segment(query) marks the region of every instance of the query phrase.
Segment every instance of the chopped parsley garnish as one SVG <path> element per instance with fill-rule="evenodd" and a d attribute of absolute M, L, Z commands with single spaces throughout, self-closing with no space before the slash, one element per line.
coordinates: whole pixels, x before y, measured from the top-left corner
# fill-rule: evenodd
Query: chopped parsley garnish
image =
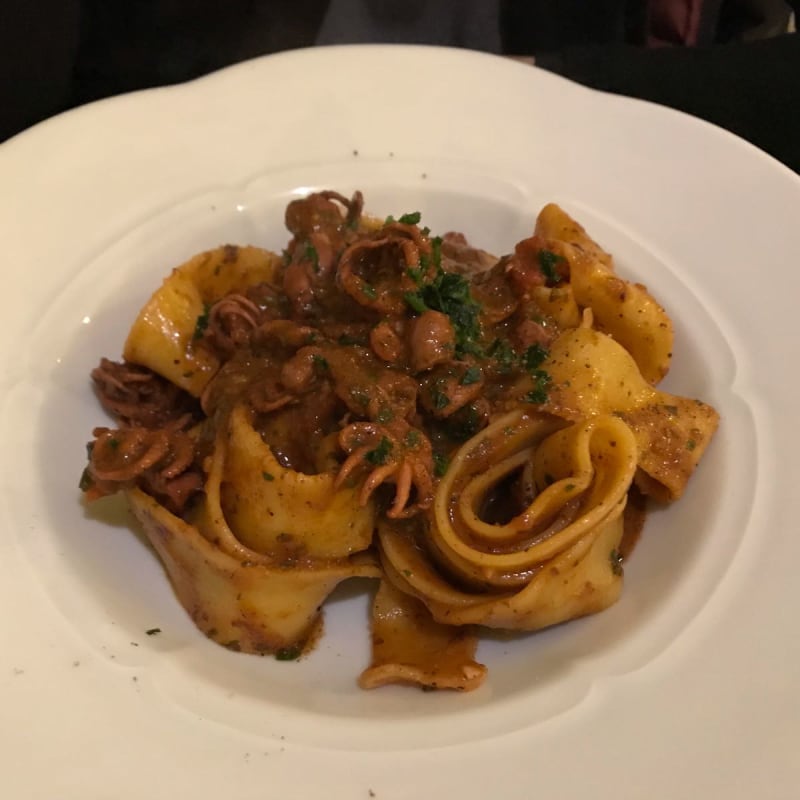
<path fill-rule="evenodd" d="M 406 447 L 414 448 L 420 443 L 421 439 L 421 435 L 419 431 L 411 429 L 405 436 L 404 443 Z"/>
<path fill-rule="evenodd" d="M 207 303 L 204 303 L 204 310 L 197 318 L 193 335 L 193 340 L 198 340 L 202 338 L 208 326 L 211 306 Z"/>
<path fill-rule="evenodd" d="M 262 478 L 266 481 L 270 482 L 275 480 L 274 476 L 270 473 L 266 471 L 262 471 Z"/>
<path fill-rule="evenodd" d="M 312 357 L 313 364 L 317 367 L 322 370 L 326 370 L 329 368 L 329 364 L 327 360 L 322 356 L 318 354 L 313 354 Z"/>
<path fill-rule="evenodd" d="M 406 302 L 416 313 L 421 314 L 429 309 L 419 292 L 408 292 L 403 295 Z"/>
<path fill-rule="evenodd" d="M 380 441 L 377 447 L 369 451 L 365 455 L 365 459 L 371 464 L 378 466 L 386 464 L 393 447 L 392 443 L 387 437 L 383 436 Z"/>
<path fill-rule="evenodd" d="M 546 402 L 548 398 L 548 389 L 552 380 L 550 375 L 545 370 L 535 370 L 532 374 L 534 385 L 533 389 L 526 393 L 524 398 L 527 402 L 535 404 L 542 404 Z"/>
<path fill-rule="evenodd" d="M 549 282 L 553 283 L 557 283 L 561 281 L 562 277 L 557 270 L 557 265 L 566 260 L 563 256 L 559 255 L 548 250 L 540 250 L 538 254 L 539 265 L 542 273 Z"/>
<path fill-rule="evenodd" d="M 161 633 L 161 629 L 157 627 L 146 630 L 146 635 L 151 636 L 157 635 Z"/>
<path fill-rule="evenodd" d="M 275 653 L 276 660 L 283 661 L 291 661 L 298 660 L 302 652 L 302 648 L 298 646 L 294 646 L 292 647 L 286 647 L 278 649 Z"/>
<path fill-rule="evenodd" d="M 344 333 L 339 336 L 337 340 L 339 344 L 347 346 L 350 345 L 357 345 L 362 346 L 366 344 L 365 340 L 361 337 L 350 335 L 352 334 Z"/>
<path fill-rule="evenodd" d="M 696 447 L 696 441 L 692 439 L 689 439 L 686 444 L 686 449 L 690 451 L 693 451 Z"/>
<path fill-rule="evenodd" d="M 462 385 L 471 385 L 480 381 L 482 376 L 482 372 L 480 368 L 474 365 L 467 368 L 462 376 L 460 383 Z"/>
<path fill-rule="evenodd" d="M 79 485 L 79 489 L 84 492 L 88 491 L 94 484 L 93 479 L 87 466 L 83 471 L 80 478 Z"/>
<path fill-rule="evenodd" d="M 449 459 L 445 456 L 439 453 L 434 453 L 433 455 L 434 473 L 436 477 L 441 477 L 445 475 L 449 466 Z"/>
<path fill-rule="evenodd" d="M 373 300 L 377 298 L 377 293 L 375 289 L 371 284 L 364 282 L 360 288 L 361 292 L 368 298 Z"/>
<path fill-rule="evenodd" d="M 537 343 L 528 347 L 523 354 L 522 361 L 523 365 L 527 371 L 532 372 L 538 369 L 547 358 L 549 354 L 548 350 L 541 345 Z"/>
<path fill-rule="evenodd" d="M 434 265 L 437 269 L 441 269 L 441 251 L 442 241 L 441 237 L 437 236 L 430 239 L 432 251 L 431 258 Z"/>
<path fill-rule="evenodd" d="M 315 272 L 319 272 L 319 256 L 317 250 L 310 242 L 306 242 L 304 248 L 304 257 L 311 262 Z"/>
<path fill-rule="evenodd" d="M 420 258 L 420 268 L 408 267 L 406 270 L 407 275 L 413 280 L 416 285 L 421 285 L 425 275 L 426 263 L 423 263 L 428 260 Z"/>
<path fill-rule="evenodd" d="M 511 372 L 515 365 L 517 359 L 517 355 L 507 340 L 498 338 L 494 340 L 487 353 L 490 358 L 494 360 L 500 372 L 505 374 Z"/>
<path fill-rule="evenodd" d="M 623 574 L 623 569 L 622 565 L 623 561 L 623 557 L 617 549 L 612 549 L 609 555 L 609 559 L 611 564 L 612 574 L 619 576 Z"/>
<path fill-rule="evenodd" d="M 421 213 L 418 211 L 404 214 L 397 221 L 403 224 L 415 225 L 419 223 L 421 219 Z"/>
<path fill-rule="evenodd" d="M 438 388 L 434 387 L 431 391 L 431 399 L 436 410 L 442 410 L 448 406 L 450 402 L 449 396 Z"/>
<path fill-rule="evenodd" d="M 355 386 L 350 389 L 350 396 L 353 401 L 354 402 L 363 407 L 367 406 L 370 400 L 369 393 L 361 387 Z"/>
<path fill-rule="evenodd" d="M 392 408 L 384 405 L 380 407 L 376 416 L 376 421 L 383 424 L 391 421 L 394 417 L 394 412 Z"/>
<path fill-rule="evenodd" d="M 468 353 L 477 353 L 480 349 L 478 343 L 480 332 L 479 316 L 480 306 L 471 296 L 469 282 L 461 275 L 444 272 L 440 265 L 440 254 L 441 240 L 437 238 L 430 241 L 434 247 L 433 260 L 438 272 L 432 281 L 423 285 L 415 292 L 409 292 L 404 295 L 405 301 L 415 312 L 420 314 L 427 310 L 438 311 L 448 316 L 455 332 L 456 342 L 456 356 L 460 357 Z"/>

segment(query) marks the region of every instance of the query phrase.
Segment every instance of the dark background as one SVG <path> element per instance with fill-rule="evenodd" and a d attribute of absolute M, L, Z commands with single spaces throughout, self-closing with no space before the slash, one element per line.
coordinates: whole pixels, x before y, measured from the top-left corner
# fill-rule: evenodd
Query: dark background
<path fill-rule="evenodd" d="M 480 49 L 511 55 L 535 56 L 537 64 L 595 88 L 655 101 L 699 116 L 743 136 L 800 173 L 800 36 L 785 32 L 791 6 L 800 7 L 800 0 L 709 0 L 696 40 L 689 45 L 654 27 L 646 0 L 367 0 L 347 0 L 364 8 L 370 25 L 327 24 L 335 10 L 348 4 L 336 0 L 33 0 L 0 0 L 0 141 L 52 115 L 96 99 L 139 89 L 185 81 L 237 62 L 264 54 L 327 42 L 388 41 L 423 42 Z"/>

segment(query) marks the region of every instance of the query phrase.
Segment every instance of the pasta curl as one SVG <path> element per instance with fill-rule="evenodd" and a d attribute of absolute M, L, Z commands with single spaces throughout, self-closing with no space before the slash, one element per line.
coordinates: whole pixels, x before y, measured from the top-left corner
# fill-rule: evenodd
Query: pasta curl
<path fill-rule="evenodd" d="M 406 533 L 385 523 L 380 530 L 381 549 L 389 577 L 424 602 L 436 621 L 452 624 L 477 624 L 514 630 L 532 630 L 603 609 L 618 597 L 620 580 L 610 554 L 620 545 L 623 513 L 636 466 L 636 443 L 628 426 L 614 417 L 600 417 L 554 431 L 552 419 L 526 417 L 522 412 L 512 412 L 499 419 L 463 446 L 438 487 L 431 524 L 424 538 L 428 552 Z M 498 486 L 513 476 L 527 483 L 528 496 L 515 515 L 501 522 L 485 520 L 488 498 Z"/>

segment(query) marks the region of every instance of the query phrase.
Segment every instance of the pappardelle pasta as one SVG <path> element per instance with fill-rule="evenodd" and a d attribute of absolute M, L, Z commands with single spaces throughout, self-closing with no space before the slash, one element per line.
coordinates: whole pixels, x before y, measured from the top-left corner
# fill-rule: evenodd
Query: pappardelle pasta
<path fill-rule="evenodd" d="M 317 639 L 325 600 L 340 582 L 358 577 L 376 581 L 371 624 L 372 658 L 358 679 L 364 689 L 395 682 L 468 691 L 480 685 L 487 673 L 475 654 L 481 627 L 528 632 L 603 610 L 616 601 L 622 588 L 623 564 L 644 521 L 646 500 L 667 504 L 679 499 L 718 426 L 718 412 L 700 400 L 674 396 L 655 387 L 671 367 L 673 336 L 671 319 L 645 287 L 618 276 L 610 256 L 562 209 L 551 203 L 540 211 L 532 234 L 500 259 L 471 245 L 460 232 L 434 236 L 415 212 L 380 220 L 363 214 L 363 196 L 321 191 L 290 201 L 284 215 L 290 238 L 281 256 L 257 247 L 228 245 L 198 255 L 173 270 L 136 316 L 119 362 L 103 359 L 91 375 L 99 399 L 115 426 L 95 428 L 80 486 L 88 502 L 122 491 L 163 564 L 180 601 L 204 635 L 231 649 L 295 660 Z"/>

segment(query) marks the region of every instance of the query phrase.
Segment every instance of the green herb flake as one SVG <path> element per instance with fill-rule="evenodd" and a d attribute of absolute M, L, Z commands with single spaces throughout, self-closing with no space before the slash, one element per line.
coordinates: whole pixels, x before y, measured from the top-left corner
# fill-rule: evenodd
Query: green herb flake
<path fill-rule="evenodd" d="M 384 223 L 384 225 L 389 225 L 395 223 L 396 221 L 393 215 L 389 215 L 385 218 Z"/>
<path fill-rule="evenodd" d="M 620 552 L 616 548 L 611 550 L 609 557 L 612 573 L 617 576 L 621 576 L 623 573 L 623 558 Z"/>
<path fill-rule="evenodd" d="M 551 377 L 545 370 L 535 370 L 532 375 L 534 384 L 533 389 L 525 394 L 524 399 L 527 402 L 538 405 L 547 402 L 549 385 L 552 381 Z"/>
<path fill-rule="evenodd" d="M 466 369 L 460 381 L 461 385 L 471 385 L 480 381 L 482 377 L 482 372 L 480 368 L 473 365 Z"/>
<path fill-rule="evenodd" d="M 262 478 L 266 481 L 271 482 L 275 480 L 274 476 L 270 473 L 266 471 L 262 471 Z"/>
<path fill-rule="evenodd" d="M 415 312 L 420 314 L 427 310 L 435 310 L 447 315 L 453 327 L 456 338 L 456 356 L 461 357 L 465 354 L 479 352 L 478 341 L 480 334 L 479 314 L 480 306 L 471 295 L 469 282 L 461 275 L 446 272 L 441 269 L 441 238 L 436 237 L 430 241 L 432 250 L 430 259 L 436 270 L 436 275 L 431 281 L 420 286 L 419 290 L 404 294 L 405 301 Z M 425 269 L 430 262 L 421 257 L 420 263 Z"/>
<path fill-rule="evenodd" d="M 392 442 L 387 437 L 383 436 L 380 441 L 377 447 L 369 451 L 365 455 L 365 459 L 372 465 L 378 466 L 386 464 L 393 448 Z"/>
<path fill-rule="evenodd" d="M 208 326 L 211 307 L 209 303 L 204 303 L 204 310 L 197 318 L 193 335 L 193 340 L 198 340 L 203 337 Z"/>
<path fill-rule="evenodd" d="M 370 283 L 363 282 L 359 290 L 368 298 L 372 300 L 377 299 L 377 293 L 375 289 Z"/>
<path fill-rule="evenodd" d="M 441 254 L 442 238 L 438 236 L 430 240 L 431 243 L 432 253 L 431 257 L 434 265 L 437 269 L 441 269 Z"/>
<path fill-rule="evenodd" d="M 403 214 L 398 221 L 403 224 L 415 225 L 419 223 L 421 219 L 421 213 L 418 211 L 409 213 Z"/>
<path fill-rule="evenodd" d="M 565 485 L 564 490 L 566 492 L 570 492 L 574 491 L 576 487 L 575 484 L 570 483 Z"/>
<path fill-rule="evenodd" d="M 404 441 L 405 446 L 410 448 L 414 448 L 419 445 L 421 439 L 421 435 L 419 431 L 411 429 L 406 435 Z"/>
<path fill-rule="evenodd" d="M 383 424 L 390 422 L 394 419 L 394 412 L 392 408 L 388 406 L 381 406 L 376 416 L 376 421 Z"/>
<path fill-rule="evenodd" d="M 538 260 L 541 271 L 547 280 L 552 283 L 557 283 L 563 279 L 557 270 L 557 265 L 565 261 L 564 257 L 548 250 L 540 250 L 538 254 Z"/>
<path fill-rule="evenodd" d="M 425 276 L 425 267 L 421 259 L 419 268 L 407 267 L 406 274 L 413 280 L 416 285 L 421 285 Z"/>
<path fill-rule="evenodd" d="M 152 636 L 160 634 L 162 632 L 160 628 L 156 627 L 146 630 L 146 635 L 148 636 Z"/>
<path fill-rule="evenodd" d="M 116 437 L 112 437 L 107 440 L 108 441 L 108 445 L 112 451 L 117 451 L 120 445 L 120 441 Z"/>
<path fill-rule="evenodd" d="M 549 351 L 541 345 L 537 343 L 528 347 L 523 354 L 522 361 L 524 367 L 528 372 L 533 372 L 539 368 L 549 356 Z"/>
<path fill-rule="evenodd" d="M 318 354 L 312 354 L 312 360 L 313 364 L 318 368 L 322 370 L 329 370 L 329 364 L 327 360 L 322 356 Z"/>
<path fill-rule="evenodd" d="M 356 386 L 356 387 L 351 388 L 350 393 L 351 399 L 360 406 L 365 407 L 369 404 L 369 393 L 361 387 Z"/>
<path fill-rule="evenodd" d="M 686 442 L 686 449 L 690 451 L 692 451 L 696 448 L 697 444 L 695 440 L 691 439 Z"/>
<path fill-rule="evenodd" d="M 291 646 L 278 649 L 275 653 L 275 659 L 279 661 L 294 661 L 299 659 L 302 653 L 302 648 L 298 646 Z"/>
<path fill-rule="evenodd" d="M 304 246 L 304 255 L 305 259 L 311 262 L 315 272 L 319 272 L 319 256 L 317 250 L 310 242 L 306 242 Z"/>
<path fill-rule="evenodd" d="M 431 390 L 431 397 L 435 410 L 442 410 L 448 406 L 450 402 L 448 395 L 437 388 Z"/>
<path fill-rule="evenodd" d="M 85 467 L 83 471 L 80 478 L 79 485 L 79 489 L 84 492 L 88 491 L 94 484 L 94 481 L 89 471 L 89 467 Z"/>
<path fill-rule="evenodd" d="M 413 574 L 411 570 L 409 569 L 404 569 L 402 572 L 405 577 L 411 577 Z"/>
<path fill-rule="evenodd" d="M 365 341 L 361 338 L 347 333 L 343 333 L 337 339 L 338 343 L 344 346 L 352 346 L 350 345 L 365 346 Z"/>
<path fill-rule="evenodd" d="M 419 292 L 408 292 L 404 294 L 404 300 L 417 314 L 421 314 L 428 310 L 430 310 Z"/>
<path fill-rule="evenodd" d="M 435 476 L 440 478 L 445 475 L 449 467 L 449 459 L 445 456 L 439 453 L 434 453 L 433 456 L 434 472 Z"/>
<path fill-rule="evenodd" d="M 506 374 L 512 371 L 516 363 L 517 357 L 515 352 L 507 340 L 498 338 L 494 340 L 489 348 L 487 355 L 495 362 L 496 367 L 500 373 Z"/>

